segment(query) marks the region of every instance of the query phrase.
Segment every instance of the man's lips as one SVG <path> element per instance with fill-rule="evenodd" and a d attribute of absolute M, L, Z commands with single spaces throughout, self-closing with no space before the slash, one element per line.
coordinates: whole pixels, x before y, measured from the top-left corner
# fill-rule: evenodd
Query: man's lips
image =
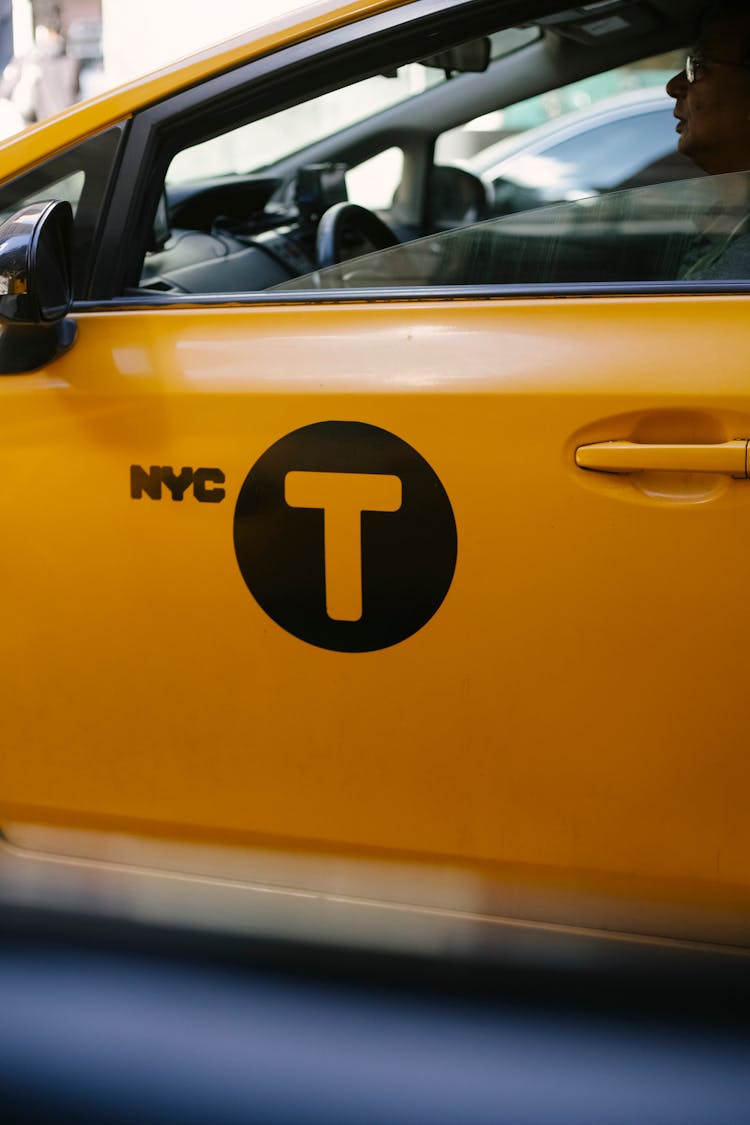
<path fill-rule="evenodd" d="M 675 111 L 673 116 L 677 119 L 677 123 L 675 128 L 678 133 L 682 132 L 686 124 L 686 119 L 681 115 Z"/>

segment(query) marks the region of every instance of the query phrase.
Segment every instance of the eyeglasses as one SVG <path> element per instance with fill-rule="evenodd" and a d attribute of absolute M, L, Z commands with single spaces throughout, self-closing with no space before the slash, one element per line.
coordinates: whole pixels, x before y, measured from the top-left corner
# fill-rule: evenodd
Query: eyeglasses
<path fill-rule="evenodd" d="M 740 68 L 745 69 L 750 69 L 750 63 L 739 62 L 723 60 L 712 57 L 708 59 L 696 52 L 686 57 L 684 70 L 689 83 L 693 83 L 701 78 L 702 74 L 706 67 L 707 63 Z"/>

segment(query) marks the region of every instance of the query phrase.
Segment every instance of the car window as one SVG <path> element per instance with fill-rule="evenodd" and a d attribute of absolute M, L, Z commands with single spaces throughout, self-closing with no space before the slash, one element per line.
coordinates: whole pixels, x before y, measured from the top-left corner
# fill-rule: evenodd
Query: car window
<path fill-rule="evenodd" d="M 436 158 L 440 163 L 458 162 L 485 180 L 492 191 L 495 215 L 505 214 L 551 203 L 567 201 L 598 192 L 692 177 L 702 173 L 675 149 L 674 104 L 664 88 L 670 76 L 683 67 L 684 51 L 674 51 L 589 77 L 486 114 L 437 137 Z"/>
<path fill-rule="evenodd" d="M 533 285 L 750 279 L 750 174 L 740 173 L 628 190 L 502 217 L 349 260 L 281 285 L 284 290 L 420 286 Z"/>
<path fill-rule="evenodd" d="M 349 198 L 357 201 L 363 206 L 386 211 L 390 206 L 402 176 L 404 163 L 404 154 L 401 148 L 393 146 L 378 153 L 374 156 L 347 170 L 346 177 L 347 193 Z"/>
<path fill-rule="evenodd" d="M 76 167 L 65 173 L 58 179 L 44 185 L 30 192 L 0 213 L 0 222 L 4 222 L 21 206 L 50 198 L 69 202 L 75 217 L 78 210 L 78 206 L 85 183 L 85 174 L 80 167 Z"/>
<path fill-rule="evenodd" d="M 387 108 L 413 99 L 426 89 L 449 82 L 449 74 L 441 68 L 414 63 L 392 68 L 386 73 L 371 75 L 347 87 L 333 90 L 285 108 L 267 118 L 241 125 L 236 129 L 193 145 L 174 157 L 167 174 L 167 187 L 208 176 L 235 174 L 264 169 L 298 149 L 330 136 Z M 490 55 L 494 60 L 508 55 L 538 38 L 539 32 L 535 27 L 517 28 L 510 27 L 490 36 Z"/>
<path fill-rule="evenodd" d="M 556 130 L 577 124 L 582 130 L 602 112 L 614 117 L 620 111 L 638 112 L 640 103 L 662 96 L 664 105 L 668 105 L 665 87 L 667 80 L 683 65 L 685 51 L 679 50 L 640 60 L 633 64 L 590 76 L 485 114 L 439 136 L 436 145 L 436 158 L 441 162 L 459 157 L 476 159 L 476 167 L 489 168 L 538 138 L 547 138 L 546 144 L 554 143 Z"/>
<path fill-rule="evenodd" d="M 167 172 L 166 189 L 207 177 L 261 171 L 298 149 L 332 135 L 381 110 L 410 99 L 446 79 L 440 71 L 415 65 L 400 68 L 394 76 L 377 75 L 342 89 L 335 90 L 290 107 L 261 120 L 254 121 L 186 149 L 175 156 Z"/>
<path fill-rule="evenodd" d="M 496 216 L 611 191 L 619 186 L 658 181 L 660 161 L 669 163 L 669 175 L 692 177 L 694 168 L 683 158 L 674 164 L 676 144 L 672 103 L 663 92 L 623 87 L 661 85 L 675 59 L 661 56 L 533 98 L 497 113 L 519 125 L 543 104 L 548 123 L 520 134 L 537 138 L 531 151 L 519 150 L 495 173 L 488 162 L 507 149 L 490 144 L 471 160 L 447 159 L 446 138 L 459 139 L 459 131 L 429 134 L 436 118 L 430 107 L 451 106 L 452 79 L 432 61 L 410 62 L 307 97 L 254 120 L 246 120 L 252 99 L 236 96 L 221 132 L 214 117 L 206 114 L 196 129 L 178 131 L 159 163 L 164 168 L 157 222 L 159 233 L 130 274 L 127 293 L 224 294 L 309 287 L 311 279 L 339 262 L 343 269 L 324 274 L 324 285 L 451 285 L 646 280 L 678 277 L 680 249 L 690 240 L 690 217 L 679 213 L 683 197 L 648 197 L 633 203 L 620 199 L 609 208 L 591 208 L 507 227 L 481 225 Z M 550 119 L 585 96 L 595 101 L 603 95 L 607 119 L 576 114 Z M 493 115 L 476 118 L 477 95 L 471 95 L 463 139 Z M 353 266 L 348 264 L 375 251 L 383 256 Z M 493 84 L 480 100 L 499 101 Z M 702 203 L 689 197 L 690 216 Z M 482 74 L 468 76 L 468 81 L 485 82 Z"/>
<path fill-rule="evenodd" d="M 671 104 L 660 110 L 627 116 L 579 133 L 550 146 L 544 153 L 546 158 L 557 163 L 563 176 L 574 177 L 576 183 L 600 190 L 613 189 L 626 180 L 636 176 L 641 168 L 674 149 L 674 119 Z M 513 174 L 512 164 L 508 173 Z"/>
<path fill-rule="evenodd" d="M 570 200 L 624 187 L 633 187 L 700 175 L 700 171 L 675 151 L 673 106 L 665 103 L 661 108 L 611 119 L 599 125 L 586 127 L 555 143 L 538 144 L 489 170 L 494 209 L 498 215 L 519 211 L 559 200 Z"/>
<path fill-rule="evenodd" d="M 57 155 L 19 176 L 0 185 L 0 223 L 27 204 L 46 199 L 61 199 L 70 202 L 74 215 L 74 282 L 77 297 L 84 296 L 93 252 L 95 230 L 100 218 L 115 165 L 122 132 L 121 127 L 116 126 Z"/>
<path fill-rule="evenodd" d="M 316 249 L 315 221 L 308 236 L 305 225 L 277 225 L 259 230 L 240 224 L 218 236 L 216 227 L 205 229 L 213 208 L 209 190 L 203 233 L 182 231 L 159 253 L 147 255 L 142 286 L 196 292 L 381 287 L 653 282 L 687 279 L 698 280 L 716 277 L 716 261 L 743 239 L 749 189 L 742 173 L 733 176 L 697 178 L 581 198 L 571 203 L 542 207 L 474 223 L 475 211 L 466 210 L 463 226 L 457 208 L 454 228 L 395 245 L 393 235 L 380 242 L 380 223 L 371 211 L 365 223 L 361 209 L 342 213 L 338 250 L 341 261 L 314 268 L 324 222 L 319 223 Z M 309 207 L 314 219 L 346 198 L 344 166 L 312 168 L 308 195 L 303 202 L 298 183 L 295 208 Z M 724 277 L 742 279 L 750 276 L 750 263 L 734 250 L 728 261 L 734 263 Z M 192 216 L 196 201 L 188 201 L 182 214 Z M 448 169 L 447 186 L 453 185 L 453 170 Z M 230 244 L 213 247 L 216 238 Z M 710 259 L 713 270 L 701 269 Z"/>
<path fill-rule="evenodd" d="M 673 161 L 677 147 L 673 103 L 662 87 L 666 75 L 684 59 L 673 52 L 600 74 L 497 111 L 517 124 L 543 103 L 548 121 L 522 132 L 524 145 L 534 134 L 534 149 L 516 152 L 493 183 L 480 161 L 499 154 L 496 145 L 475 154 L 477 161 L 439 161 L 441 131 L 434 126 L 464 112 L 466 131 L 477 128 L 477 106 L 502 102 L 502 91 L 480 71 L 452 76 L 431 58 L 377 67 L 366 77 L 356 70 L 347 84 L 305 87 L 304 77 L 268 104 L 266 115 L 250 119 L 254 101 L 240 84 L 224 102 L 199 104 L 188 125 L 165 117 L 163 150 L 153 164 L 159 168 L 159 235 L 134 263 L 123 290 L 127 294 L 221 295 L 361 288 L 655 283 L 710 279 L 722 267 L 738 282 L 745 278 L 744 256 L 728 248 L 744 236 L 742 207 L 684 160 L 667 186 L 651 183 L 662 160 Z M 507 207 L 497 205 L 509 182 L 534 189 Z M 579 108 L 572 114 L 552 112 L 568 108 L 572 97 Z M 550 189 L 551 199 L 538 191 L 539 183 Z M 632 189 L 643 173 L 646 187 Z"/>

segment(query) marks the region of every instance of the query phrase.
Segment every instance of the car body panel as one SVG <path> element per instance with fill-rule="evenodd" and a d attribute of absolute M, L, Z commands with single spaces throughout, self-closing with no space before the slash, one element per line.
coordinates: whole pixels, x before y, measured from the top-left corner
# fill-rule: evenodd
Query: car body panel
<path fill-rule="evenodd" d="M 743 803 L 749 768 L 736 737 L 743 723 L 742 632 L 727 606 L 743 602 L 743 568 L 726 569 L 726 557 L 741 558 L 750 484 L 702 474 L 615 479 L 575 468 L 576 446 L 609 439 L 715 441 L 750 435 L 742 299 L 614 299 L 564 302 L 457 302 L 447 322 L 441 303 L 166 310 L 80 314 L 76 347 L 45 371 L 2 379 L 3 523 L 16 530 L 3 562 L 4 622 L 5 742 L 0 781 L 3 818 L 184 833 L 234 841 L 287 840 L 304 849 L 406 851 L 428 860 L 747 884 L 750 858 Z M 328 419 L 365 423 L 395 434 L 424 456 L 449 494 L 458 530 L 458 563 L 450 590 L 430 621 L 403 642 L 371 652 L 331 652 L 295 637 L 267 616 L 244 585 L 233 548 L 232 521 L 238 493 L 251 467 L 280 437 Z M 218 466 L 227 480 L 221 504 L 129 495 L 129 467 L 133 465 Z M 703 362 L 709 338 L 721 338 L 726 359 L 706 391 Z M 698 663 L 701 691 L 685 691 Z"/>
<path fill-rule="evenodd" d="M 725 473 L 644 471 L 627 476 L 589 471 L 575 464 L 579 446 L 612 441 L 690 446 L 750 440 L 745 290 L 637 295 L 637 281 L 606 297 L 592 282 L 587 296 L 551 279 L 523 298 L 491 283 L 407 293 L 330 291 L 167 294 L 125 282 L 130 242 L 148 243 L 154 168 L 174 154 L 157 146 L 171 128 L 186 147 L 228 120 L 257 74 L 207 82 L 261 55 L 357 23 L 362 18 L 410 5 L 362 0 L 235 42 L 43 124 L 0 149 L 0 177 L 7 178 L 115 121 L 134 116 L 119 165 L 92 205 L 91 244 L 103 280 L 92 301 L 75 305 L 76 343 L 47 367 L 0 377 L 0 514 L 8 534 L 2 559 L 4 752 L 0 759 L 0 886 L 48 899 L 66 881 L 109 903 L 187 894 L 203 924 L 215 913 L 276 932 L 279 899 L 260 923 L 262 894 L 287 895 L 292 930 L 313 899 L 315 920 L 339 899 L 408 911 L 416 943 L 451 943 L 455 925 L 508 921 L 749 947 L 750 844 L 743 801 L 750 772 L 742 746 L 744 573 L 750 482 Z M 353 928 L 370 940 L 389 928 L 368 918 Z M 305 91 L 283 85 L 291 102 Z"/>

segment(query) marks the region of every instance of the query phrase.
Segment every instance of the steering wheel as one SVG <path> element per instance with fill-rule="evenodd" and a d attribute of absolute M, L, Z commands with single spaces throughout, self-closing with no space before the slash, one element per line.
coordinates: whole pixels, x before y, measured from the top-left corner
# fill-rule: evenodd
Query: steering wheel
<path fill-rule="evenodd" d="M 347 254 L 347 245 L 368 244 L 368 249 L 380 250 L 399 244 L 399 240 L 387 225 L 374 213 L 359 205 L 344 201 L 333 205 L 325 211 L 319 222 L 316 240 L 316 251 L 319 269 L 336 264 L 348 258 L 357 256 L 357 252 Z M 367 252 L 360 249 L 359 253 Z"/>

